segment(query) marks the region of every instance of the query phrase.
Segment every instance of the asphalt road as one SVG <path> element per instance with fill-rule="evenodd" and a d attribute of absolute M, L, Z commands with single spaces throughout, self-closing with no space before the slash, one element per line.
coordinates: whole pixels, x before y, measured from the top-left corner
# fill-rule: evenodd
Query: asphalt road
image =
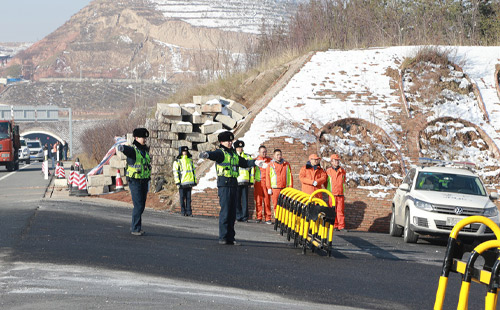
<path fill-rule="evenodd" d="M 236 309 L 381 309 L 430 309 L 433 305 L 446 242 L 441 239 L 425 239 L 414 245 L 403 244 L 402 238 L 394 238 L 384 234 L 356 232 L 337 233 L 334 240 L 335 250 L 331 258 L 309 251 L 305 256 L 266 224 L 237 223 L 237 240 L 243 242 L 242 246 L 224 246 L 217 243 L 217 220 L 212 218 L 187 218 L 165 212 L 146 210 L 143 219 L 143 228 L 148 233 L 141 237 L 129 235 L 131 207 L 94 198 L 62 200 L 42 199 L 46 184 L 40 173 L 40 164 L 34 164 L 10 175 L 0 170 L 0 264 L 0 309 L 131 309 L 135 308 L 150 309 Z M 445 309 L 456 308 L 460 284 L 459 275 L 451 274 Z M 473 283 L 469 305 L 470 310 L 484 307 L 485 289 Z"/>

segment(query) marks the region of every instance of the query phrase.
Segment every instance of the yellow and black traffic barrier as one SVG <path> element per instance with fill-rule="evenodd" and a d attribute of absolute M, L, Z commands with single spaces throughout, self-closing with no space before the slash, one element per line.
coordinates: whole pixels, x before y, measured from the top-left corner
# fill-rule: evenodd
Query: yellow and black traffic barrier
<path fill-rule="evenodd" d="M 336 213 L 335 212 L 335 201 L 334 197 L 329 191 L 321 189 L 316 191 L 310 195 L 298 190 L 291 188 L 285 188 L 280 193 L 275 213 L 275 224 L 274 229 L 279 231 L 281 235 L 285 235 L 289 242 L 293 237 L 294 247 L 301 245 L 304 255 L 309 246 L 314 253 L 315 249 L 324 250 L 329 257 L 331 255 L 333 234 Z M 322 192 L 326 193 L 332 198 L 333 206 L 329 207 L 327 203 L 321 199 L 315 197 L 315 195 Z"/>
<path fill-rule="evenodd" d="M 485 302 L 486 309 L 495 309 L 496 305 L 498 284 L 498 272 L 492 272 L 500 268 L 498 261 L 499 257 L 500 239 L 500 228 L 491 219 L 481 216 L 471 216 L 462 220 L 455 225 L 450 234 L 438 286 L 434 308 L 436 310 L 441 310 L 443 306 L 450 272 L 462 274 L 462 284 L 459 297 L 459 301 L 457 309 L 467 309 L 469 291 L 471 282 L 477 282 L 488 286 L 488 292 Z M 481 243 L 473 249 L 471 245 L 466 245 L 457 238 L 459 233 L 464 227 L 474 223 L 479 223 L 484 225 L 491 229 L 498 240 L 492 240 Z M 484 262 L 482 268 L 475 268 L 474 264 L 479 256 L 483 256 Z M 471 253 L 467 262 L 461 260 L 466 251 Z"/>

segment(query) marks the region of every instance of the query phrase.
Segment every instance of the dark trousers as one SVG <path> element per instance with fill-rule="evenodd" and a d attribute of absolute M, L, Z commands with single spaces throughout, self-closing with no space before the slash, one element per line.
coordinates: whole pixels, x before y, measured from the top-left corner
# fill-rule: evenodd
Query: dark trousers
<path fill-rule="evenodd" d="M 218 193 L 220 206 L 219 223 L 219 240 L 224 240 L 228 242 L 233 242 L 235 237 L 234 225 L 236 217 L 237 195 L 237 186 L 229 186 L 225 187 L 218 187 Z"/>
<path fill-rule="evenodd" d="M 237 200 L 236 219 L 239 221 L 247 221 L 249 216 L 248 213 L 248 196 L 249 186 L 247 185 L 238 185 L 237 190 Z"/>
<path fill-rule="evenodd" d="M 191 187 L 185 188 L 180 187 L 182 188 L 179 188 L 180 204 L 181 208 L 181 214 L 184 215 L 188 215 L 188 216 L 192 215 L 191 202 L 191 193 L 192 189 Z"/>
<path fill-rule="evenodd" d="M 148 180 L 143 180 L 129 179 L 129 188 L 131 193 L 133 204 L 131 231 L 135 232 L 139 232 L 142 227 L 142 214 L 145 208 L 148 190 Z"/>

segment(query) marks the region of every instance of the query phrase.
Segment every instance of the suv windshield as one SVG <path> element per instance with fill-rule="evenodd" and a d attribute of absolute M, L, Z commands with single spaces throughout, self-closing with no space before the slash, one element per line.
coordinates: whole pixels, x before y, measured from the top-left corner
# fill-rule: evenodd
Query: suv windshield
<path fill-rule="evenodd" d="M 29 148 L 41 148 L 41 146 L 39 142 L 27 142 Z"/>
<path fill-rule="evenodd" d="M 415 187 L 416 190 L 423 190 L 444 192 L 459 193 L 464 194 L 485 196 L 486 192 L 479 178 L 474 176 L 469 176 L 463 175 L 432 172 L 420 172 L 417 177 Z"/>

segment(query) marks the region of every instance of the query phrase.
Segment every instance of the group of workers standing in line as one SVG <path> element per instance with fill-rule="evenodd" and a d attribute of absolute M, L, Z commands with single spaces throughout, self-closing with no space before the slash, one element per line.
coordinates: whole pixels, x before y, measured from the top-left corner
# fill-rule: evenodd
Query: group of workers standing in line
<path fill-rule="evenodd" d="M 275 211 L 280 191 L 287 187 L 293 187 L 293 177 L 290 163 L 284 160 L 281 149 L 275 149 L 271 158 L 267 156 L 267 150 L 265 146 L 259 146 L 259 156 L 254 159 L 243 150 L 245 145 L 241 140 L 234 141 L 234 134 L 226 130 L 218 135 L 219 146 L 217 150 L 209 152 L 200 152 L 199 158 L 212 160 L 216 162 L 217 183 L 220 208 L 219 219 L 219 244 L 234 245 L 240 245 L 235 240 L 234 222 L 248 222 L 249 218 L 248 209 L 248 198 L 249 188 L 253 183 L 256 206 L 256 223 L 264 222 L 272 225 L 271 200 Z M 143 235 L 145 231 L 141 230 L 141 215 L 144 210 L 151 171 L 149 149 L 144 142 L 150 133 L 144 128 L 136 128 L 133 133 L 135 139 L 132 146 L 118 145 L 118 150 L 123 152 L 127 157 L 127 176 L 134 206 L 131 231 L 133 235 Z M 335 224 L 335 230 L 345 230 L 344 209 L 344 198 L 346 187 L 346 172 L 340 165 L 340 158 L 336 153 L 331 156 L 331 167 L 325 171 L 320 165 L 320 157 L 316 154 L 311 154 L 307 163 L 301 168 L 299 176 L 303 193 L 312 194 L 316 189 L 326 188 L 334 194 L 337 217 Z M 192 216 L 191 199 L 191 190 L 197 183 L 195 168 L 192 157 L 187 147 L 179 147 L 179 154 L 173 164 L 173 176 L 179 191 L 181 211 L 182 216 Z M 333 204 L 330 197 L 329 206 Z M 317 194 L 320 199 L 322 194 Z"/>

